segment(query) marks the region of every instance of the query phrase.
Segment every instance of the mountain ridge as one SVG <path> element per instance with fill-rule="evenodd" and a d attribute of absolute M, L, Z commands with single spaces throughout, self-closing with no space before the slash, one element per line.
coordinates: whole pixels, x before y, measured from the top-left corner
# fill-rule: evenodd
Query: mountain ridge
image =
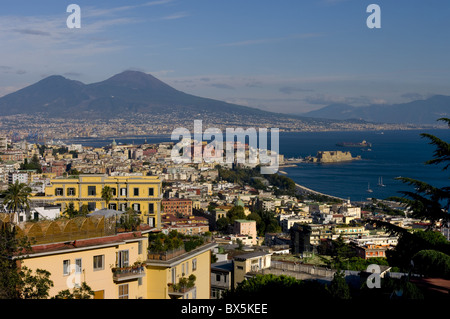
<path fill-rule="evenodd" d="M 68 79 L 60 75 L 52 75 L 24 88 L 0 98 L 0 112 L 4 115 L 44 113 L 51 117 L 80 116 L 107 118 L 135 112 L 147 113 L 158 112 L 166 113 L 175 112 L 188 113 L 217 112 L 219 116 L 224 113 L 266 116 L 272 116 L 278 114 L 271 112 L 212 99 L 195 96 L 178 90 L 161 81 L 149 74 L 137 71 L 124 71 L 103 81 L 87 84 L 77 81 Z"/>
<path fill-rule="evenodd" d="M 354 106 L 347 104 L 331 104 L 316 110 L 300 114 L 302 116 L 334 120 L 343 120 L 358 119 L 374 123 L 405 124 L 435 124 L 438 118 L 450 116 L 450 96 L 442 95 L 435 95 L 426 99 L 416 100 L 410 102 L 393 104 L 374 104 L 366 106 Z"/>

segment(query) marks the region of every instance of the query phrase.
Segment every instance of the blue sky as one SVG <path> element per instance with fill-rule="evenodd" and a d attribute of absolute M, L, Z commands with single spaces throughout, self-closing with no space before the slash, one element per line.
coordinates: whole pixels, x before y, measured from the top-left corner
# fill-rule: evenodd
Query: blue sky
<path fill-rule="evenodd" d="M 179 90 L 193 94 L 278 112 L 301 113 L 333 103 L 348 103 L 356 106 L 374 103 L 400 103 L 437 94 L 450 95 L 450 42 L 448 38 L 450 27 L 450 2 L 441 0 L 369 0 L 112 0 L 108 1 L 62 0 L 17 0 L 0 3 L 0 95 L 4 95 L 36 82 L 47 76 L 57 74 L 86 83 L 101 81 L 124 70 L 132 69 L 149 73 Z M 368 29 L 366 7 L 373 2 L 381 7 L 381 29 Z M 81 9 L 81 29 L 67 29 L 67 6 L 72 3 L 78 4 Z"/>

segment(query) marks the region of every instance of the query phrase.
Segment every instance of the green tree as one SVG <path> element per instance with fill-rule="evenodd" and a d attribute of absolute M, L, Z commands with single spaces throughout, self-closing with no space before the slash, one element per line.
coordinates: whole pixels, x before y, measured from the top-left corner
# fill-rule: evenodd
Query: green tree
<path fill-rule="evenodd" d="M 450 215 L 447 213 L 450 205 L 450 187 L 437 188 L 425 182 L 406 177 L 399 177 L 397 179 L 414 187 L 415 191 L 401 191 L 402 197 L 391 197 L 390 199 L 398 201 L 402 203 L 412 211 L 412 217 L 430 220 L 433 224 L 438 221 L 442 221 L 446 223 L 450 221 Z M 444 164 L 443 171 L 447 170 L 450 165 L 450 144 L 433 135 L 426 133 L 422 133 L 421 137 L 426 138 L 430 140 L 429 144 L 437 146 L 432 159 L 427 161 L 425 165 L 433 165 Z M 450 118 L 441 118 L 440 121 L 444 121 L 450 126 Z"/>
<path fill-rule="evenodd" d="M 80 212 L 76 210 L 73 202 L 70 202 L 67 206 L 63 213 L 63 214 L 69 218 L 73 218 L 77 216 L 79 213 Z"/>
<path fill-rule="evenodd" d="M 241 206 L 234 206 L 234 207 L 230 209 L 227 213 L 227 217 L 229 221 L 230 224 L 233 224 L 235 220 L 240 219 L 246 219 L 246 216 L 244 212 L 244 208 Z"/>
<path fill-rule="evenodd" d="M 113 197 L 113 189 L 111 187 L 107 186 L 104 186 L 101 193 L 101 197 L 106 203 L 106 208 L 110 207 L 109 206 L 109 203 Z"/>
<path fill-rule="evenodd" d="M 450 279 L 450 256 L 446 254 L 439 251 L 426 249 L 427 250 L 422 250 L 415 254 L 412 258 L 415 265 L 415 270 L 424 275 L 430 277 L 437 277 L 446 279 Z"/>
<path fill-rule="evenodd" d="M 410 216 L 424 220 L 426 219 L 431 221 L 431 226 L 425 231 L 411 232 L 406 229 L 381 221 L 370 221 L 379 227 L 382 227 L 399 236 L 399 241 L 394 250 L 387 252 L 387 257 L 390 265 L 396 265 L 404 271 L 411 271 L 411 260 L 416 256 L 415 270 L 422 271 L 428 271 L 427 263 L 438 256 L 440 257 L 440 261 L 445 260 L 439 252 L 449 255 L 450 251 L 450 247 L 444 237 L 440 233 L 433 231 L 438 221 L 444 224 L 448 224 L 450 217 L 448 212 L 450 203 L 450 187 L 437 188 L 425 182 L 406 177 L 397 178 L 404 183 L 414 187 L 414 191 L 401 191 L 402 197 L 390 197 L 389 199 L 399 201 L 412 212 Z M 450 165 L 450 144 L 431 134 L 423 133 L 420 136 L 428 139 L 430 144 L 436 146 L 432 159 L 424 163 L 427 165 L 435 165 L 444 164 L 442 171 L 446 171 Z M 438 121 L 445 121 L 450 128 L 450 118 L 442 118 Z M 418 253 L 423 250 L 434 250 L 438 252 L 428 252 Z"/>
<path fill-rule="evenodd" d="M 229 222 L 228 218 L 224 217 L 220 217 L 216 222 L 216 229 L 219 231 L 226 232 L 229 224 Z"/>
<path fill-rule="evenodd" d="M 94 295 L 94 291 L 88 286 L 86 282 L 83 282 L 80 287 L 76 287 L 71 290 L 67 289 L 59 292 L 58 294 L 51 298 L 54 299 L 91 299 Z"/>
<path fill-rule="evenodd" d="M 329 286 L 326 287 L 330 294 L 333 299 L 351 299 L 350 289 L 345 279 L 345 275 L 343 271 L 338 270 L 334 275 L 332 280 Z"/>
<path fill-rule="evenodd" d="M 268 295 L 273 299 L 283 296 L 294 296 L 299 300 L 313 300 L 329 298 L 329 294 L 324 285 L 323 285 L 316 281 L 301 281 L 289 276 L 281 275 L 265 274 L 267 275 L 257 275 L 239 283 L 235 289 L 226 291 L 221 297 L 225 300 L 258 300 L 259 298 L 266 299 Z"/>
<path fill-rule="evenodd" d="M 54 286 L 53 282 L 49 279 L 51 274 L 46 270 L 40 269 L 36 269 L 36 275 L 32 275 L 32 270 L 26 267 L 22 267 L 20 274 L 21 278 L 21 282 L 19 285 L 22 299 L 47 299 L 49 296 L 49 292 L 50 288 Z"/>
<path fill-rule="evenodd" d="M 36 269 L 36 275 L 33 275 L 31 270 L 26 267 L 21 267 L 22 261 L 31 250 L 31 246 L 32 242 L 26 237 L 17 238 L 17 226 L 11 223 L 0 223 L 0 299 L 40 299 L 47 298 L 49 290 L 53 285 L 53 282 L 49 279 L 50 275 L 48 271 L 40 269 Z"/>
<path fill-rule="evenodd" d="M 140 224 L 140 219 L 139 217 L 134 210 L 130 207 L 131 208 L 128 208 L 126 212 L 120 216 L 119 223 L 118 227 L 122 227 L 126 229 L 125 230 L 129 231 L 133 231 L 137 229 L 137 228 Z"/>
<path fill-rule="evenodd" d="M 348 268 L 349 263 L 349 259 L 355 256 L 355 252 L 354 251 L 349 245 L 344 242 L 344 240 L 341 235 L 338 238 L 332 242 L 332 251 L 333 263 L 335 268 L 340 269 Z"/>
<path fill-rule="evenodd" d="M 20 183 L 16 180 L 15 184 L 10 184 L 8 188 L 4 193 L 4 198 L 3 202 L 6 206 L 8 210 L 13 212 L 14 216 L 14 221 L 18 222 L 18 217 L 17 212 L 23 210 L 29 209 L 30 203 L 29 197 L 31 192 L 31 188 L 24 183 Z"/>

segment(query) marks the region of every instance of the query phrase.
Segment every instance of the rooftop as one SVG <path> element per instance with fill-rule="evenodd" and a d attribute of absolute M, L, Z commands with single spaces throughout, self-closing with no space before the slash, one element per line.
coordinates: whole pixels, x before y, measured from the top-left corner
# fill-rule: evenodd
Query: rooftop
<path fill-rule="evenodd" d="M 241 261 L 245 261 L 245 260 L 268 255 L 271 255 L 271 253 L 260 251 L 256 251 L 258 252 L 252 252 L 238 255 L 234 257 L 234 260 Z"/>

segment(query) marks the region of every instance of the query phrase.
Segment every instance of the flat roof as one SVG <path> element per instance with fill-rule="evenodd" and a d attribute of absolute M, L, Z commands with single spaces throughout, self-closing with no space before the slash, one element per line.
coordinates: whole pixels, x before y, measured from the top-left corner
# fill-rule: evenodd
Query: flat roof
<path fill-rule="evenodd" d="M 225 272 L 231 272 L 233 269 L 233 264 L 231 260 L 226 260 L 228 261 L 223 261 L 215 263 L 214 262 L 211 266 L 211 269 L 214 270 Z"/>
<path fill-rule="evenodd" d="M 243 254 L 238 255 L 234 257 L 234 259 L 240 261 L 244 261 L 248 259 L 265 256 L 267 255 L 271 255 L 271 253 L 266 252 L 262 252 L 260 251 L 258 252 L 254 252 Z"/>

